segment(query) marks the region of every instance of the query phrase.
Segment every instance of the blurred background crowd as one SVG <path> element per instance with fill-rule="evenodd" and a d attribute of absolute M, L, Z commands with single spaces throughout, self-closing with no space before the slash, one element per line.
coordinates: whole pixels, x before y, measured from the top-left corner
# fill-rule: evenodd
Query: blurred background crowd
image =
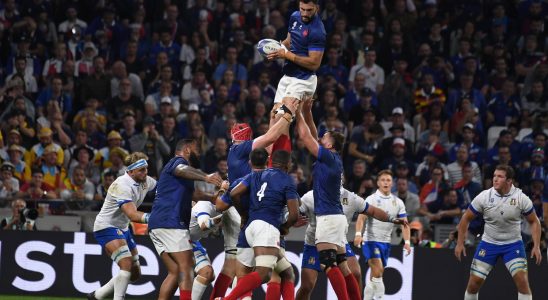
<path fill-rule="evenodd" d="M 256 137 L 268 131 L 271 107 L 284 62 L 266 60 L 254 49 L 260 38 L 286 39 L 289 17 L 298 7 L 298 1 L 282 0 L 106 0 L 92 1 L 2 0 L 0 4 L 0 199 L 23 198 L 34 203 L 51 201 L 50 214 L 62 213 L 67 208 L 78 210 L 99 210 L 109 184 L 124 171 L 123 158 L 132 151 L 141 151 L 149 155 L 149 174 L 156 177 L 164 164 L 173 156 L 175 143 L 182 138 L 198 139 L 201 150 L 201 162 L 193 162 L 205 171 L 226 175 L 231 126 L 237 122 L 249 122 Z M 548 3 L 540 0 L 509 1 L 475 0 L 322 0 L 319 13 L 327 32 L 327 43 L 322 62 L 313 113 L 320 135 L 327 130 L 338 130 L 348 138 L 343 155 L 346 188 L 364 197 L 375 191 L 375 173 L 382 169 L 392 169 L 395 175 L 394 193 L 404 200 L 414 228 L 427 242 L 431 224 L 456 224 L 463 210 L 482 189 L 490 187 L 494 167 L 498 164 L 512 165 L 518 173 L 515 183 L 532 198 L 538 217 L 543 215 L 543 200 L 548 201 L 546 134 L 548 130 L 547 84 L 548 76 L 546 20 Z M 301 195 L 311 188 L 311 166 L 313 161 L 296 133 L 292 133 L 294 163 L 292 173 Z M 481 233 L 481 222 L 470 227 L 472 232 Z M 206 191 L 213 188 L 202 184 L 196 188 Z"/>

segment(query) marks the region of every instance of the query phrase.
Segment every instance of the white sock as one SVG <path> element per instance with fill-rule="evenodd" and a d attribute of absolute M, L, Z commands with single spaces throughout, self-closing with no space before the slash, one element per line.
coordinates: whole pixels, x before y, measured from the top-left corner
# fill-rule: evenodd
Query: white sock
<path fill-rule="evenodd" d="M 464 300 L 478 300 L 478 293 L 474 294 L 472 294 L 467 291 L 465 293 Z"/>
<path fill-rule="evenodd" d="M 532 294 L 523 294 L 518 292 L 518 300 L 532 300 L 533 298 L 532 299 Z"/>
<path fill-rule="evenodd" d="M 112 277 L 111 280 L 101 287 L 94 292 L 95 299 L 96 298 L 100 300 L 103 299 L 112 295 L 114 290 L 114 283 L 116 279 L 116 277 Z"/>
<path fill-rule="evenodd" d="M 131 273 L 128 271 L 122 270 L 121 269 L 116 277 L 115 276 L 116 279 L 114 283 L 114 295 L 113 300 L 124 300 L 125 298 L 125 294 L 130 281 Z"/>
<path fill-rule="evenodd" d="M 372 300 L 374 299 L 375 291 L 374 286 L 370 280 L 366 280 L 366 283 L 363 294 L 364 296 L 364 300 Z"/>
<path fill-rule="evenodd" d="M 194 279 L 192 287 L 192 300 L 200 300 L 208 286 L 201 283 L 198 279 L 199 276 L 198 276 L 194 278 Z"/>
<path fill-rule="evenodd" d="M 374 295 L 375 299 L 383 299 L 383 298 L 385 294 L 385 288 L 382 277 L 377 278 L 373 277 L 371 278 L 371 282 L 374 286 Z"/>

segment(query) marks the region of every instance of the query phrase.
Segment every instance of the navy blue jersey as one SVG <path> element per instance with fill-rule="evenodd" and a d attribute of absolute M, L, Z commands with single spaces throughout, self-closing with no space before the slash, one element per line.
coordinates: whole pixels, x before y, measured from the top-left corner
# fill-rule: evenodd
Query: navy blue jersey
<path fill-rule="evenodd" d="M 342 163 L 339 154 L 328 150 L 319 145 L 317 160 L 314 165 L 313 170 L 313 193 L 315 201 L 314 202 L 314 213 L 317 215 L 322 215 L 343 214 L 343 210 L 340 199 L 341 175 L 343 171 Z"/>
<path fill-rule="evenodd" d="M 324 51 L 326 42 L 326 32 L 323 24 L 318 14 L 313 17 L 309 23 L 305 23 L 302 21 L 300 12 L 296 11 L 291 16 L 289 21 L 288 32 L 291 38 L 290 49 L 291 52 L 299 56 L 308 56 L 309 51 Z M 288 76 L 294 77 L 305 80 L 316 73 L 315 72 L 300 66 L 288 60 L 285 60 L 284 69 L 284 74 Z"/>
<path fill-rule="evenodd" d="M 188 229 L 191 216 L 192 202 L 192 197 L 194 190 L 194 181 L 180 178 L 175 175 L 174 171 L 179 164 L 190 165 L 183 157 L 174 157 L 166 164 L 161 172 L 157 185 L 157 189 L 148 225 L 148 229 L 161 228 L 165 228 Z"/>
<path fill-rule="evenodd" d="M 237 179 L 245 176 L 251 173 L 251 167 L 249 163 L 249 156 L 252 150 L 253 140 L 248 140 L 250 141 L 245 141 L 239 144 L 234 144 L 230 147 L 227 160 L 228 168 L 228 178 L 230 183 L 234 182 Z"/>
<path fill-rule="evenodd" d="M 243 179 L 243 177 L 237 179 L 230 183 L 230 185 L 227 191 L 221 196 L 221 200 L 230 206 L 234 206 L 232 200 L 230 196 L 230 191 L 240 183 Z M 240 196 L 240 206 L 242 210 L 247 211 L 249 210 L 249 196 L 248 194 L 244 194 Z"/>
<path fill-rule="evenodd" d="M 299 198 L 294 181 L 289 175 L 281 170 L 273 168 L 270 168 L 265 170 L 252 173 L 243 178 L 242 182 L 249 190 L 250 203 L 248 224 L 255 220 L 262 220 L 278 228 L 281 224 L 284 210 L 288 200 L 296 200 Z"/>

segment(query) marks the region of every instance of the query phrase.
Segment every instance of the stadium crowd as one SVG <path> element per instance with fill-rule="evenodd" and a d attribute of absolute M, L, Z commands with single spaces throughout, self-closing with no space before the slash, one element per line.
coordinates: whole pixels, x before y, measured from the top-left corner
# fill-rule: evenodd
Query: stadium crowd
<path fill-rule="evenodd" d="M 0 146 L 1 173 L 0 198 L 23 198 L 30 201 L 64 200 L 74 209 L 99 210 L 110 183 L 125 172 L 124 157 L 137 150 L 149 156 L 149 175 L 155 177 L 174 153 L 176 142 L 182 138 L 198 139 L 201 155 L 199 165 L 206 173 L 217 172 L 226 178 L 231 126 L 238 122 L 248 122 L 255 136 L 263 135 L 269 128 L 270 111 L 278 82 L 282 75 L 281 61 L 267 61 L 254 49 L 257 42 L 265 37 L 283 41 L 287 33 L 289 15 L 295 10 L 299 1 L 139 0 L 86 1 L 4 0 L 0 3 Z M 544 26 L 548 10 L 548 3 L 538 0 L 515 1 L 379 0 L 348 1 L 320 0 L 321 16 L 327 32 L 327 45 L 318 74 L 318 87 L 312 112 L 320 134 L 331 129 L 345 134 L 347 141 L 343 154 L 346 188 L 365 198 L 376 189 L 374 174 L 383 169 L 392 169 L 397 178 L 393 192 L 404 201 L 412 229 L 423 231 L 425 242 L 432 239 L 429 223 L 455 224 L 474 197 L 490 185 L 496 164 L 510 165 L 519 170 L 516 184 L 530 196 L 540 219 L 543 214 L 543 201 L 548 201 L 547 156 L 548 109 L 547 105 L 548 63 L 546 59 L 548 40 Z M 301 196 L 311 189 L 312 157 L 293 129 L 293 176 Z M 197 182 L 197 188 L 208 192 L 214 187 Z M 471 225 L 471 232 L 481 232 L 481 223 Z M 62 208 L 51 206 L 52 213 L 62 213 Z"/>

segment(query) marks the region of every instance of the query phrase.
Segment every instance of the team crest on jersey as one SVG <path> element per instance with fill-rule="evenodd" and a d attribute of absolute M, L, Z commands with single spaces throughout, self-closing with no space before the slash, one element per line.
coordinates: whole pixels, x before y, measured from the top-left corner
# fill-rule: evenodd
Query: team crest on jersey
<path fill-rule="evenodd" d="M 380 255 L 380 251 L 379 248 L 375 248 L 374 250 L 374 254 L 376 255 Z"/>
<path fill-rule="evenodd" d="M 484 249 L 482 249 L 480 250 L 478 255 L 481 257 L 485 257 L 486 253 L 486 250 Z"/>
<path fill-rule="evenodd" d="M 308 264 L 310 265 L 314 265 L 315 263 L 315 258 L 314 257 L 310 257 L 308 260 Z"/>
<path fill-rule="evenodd" d="M 516 205 L 516 199 L 514 198 L 512 198 L 510 202 L 510 205 L 514 205 L 512 206 Z"/>
<path fill-rule="evenodd" d="M 296 20 L 292 25 L 292 28 L 290 29 L 295 29 L 295 28 L 297 24 Z"/>
<path fill-rule="evenodd" d="M 304 30 L 303 32 L 303 36 L 306 37 L 308 34 L 309 33 L 308 30 Z"/>
<path fill-rule="evenodd" d="M 119 229 L 117 229 L 117 234 L 119 235 L 123 235 L 122 231 Z"/>
<path fill-rule="evenodd" d="M 342 199 L 342 204 L 344 205 L 348 205 L 348 197 L 347 199 L 346 197 Z"/>

